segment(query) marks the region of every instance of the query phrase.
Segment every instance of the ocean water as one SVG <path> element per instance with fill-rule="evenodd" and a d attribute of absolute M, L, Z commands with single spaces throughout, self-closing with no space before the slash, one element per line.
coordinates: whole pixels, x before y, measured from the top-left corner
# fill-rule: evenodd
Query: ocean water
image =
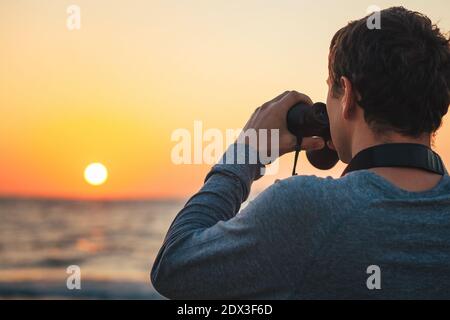
<path fill-rule="evenodd" d="M 91 299 L 162 299 L 150 283 L 149 274 L 154 260 L 169 226 L 173 219 L 184 203 L 180 201 L 143 201 L 111 202 L 5 199 L 0 199 L 0 299 L 26 298 L 41 299 L 55 298 L 60 299 L 84 298 Z M 79 266 L 81 271 L 81 290 L 68 290 L 66 283 L 68 277 L 67 268 L 72 265 Z"/>

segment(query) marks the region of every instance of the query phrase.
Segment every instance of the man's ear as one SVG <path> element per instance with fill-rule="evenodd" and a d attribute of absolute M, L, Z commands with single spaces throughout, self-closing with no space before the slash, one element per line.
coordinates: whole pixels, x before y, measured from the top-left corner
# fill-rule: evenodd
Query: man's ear
<path fill-rule="evenodd" d="M 341 99 L 342 110 L 343 114 L 343 118 L 348 120 L 352 117 L 355 109 L 355 93 L 352 84 L 348 78 L 344 76 L 343 75 L 340 79 L 341 89 L 342 87 L 343 93 Z"/>

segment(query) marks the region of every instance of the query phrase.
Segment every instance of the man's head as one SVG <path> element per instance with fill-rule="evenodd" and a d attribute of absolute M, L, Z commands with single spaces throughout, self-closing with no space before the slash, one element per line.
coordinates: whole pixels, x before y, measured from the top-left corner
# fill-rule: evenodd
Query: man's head
<path fill-rule="evenodd" d="M 424 15 L 398 6 L 380 11 L 381 29 L 368 29 L 367 24 L 367 17 L 351 22 L 335 34 L 330 45 L 327 108 L 329 116 L 333 143 L 342 161 L 348 163 L 352 157 L 352 142 L 358 134 L 366 131 L 380 138 L 394 134 L 415 138 L 432 134 L 440 127 L 443 116 L 447 113 L 450 101 L 450 52 L 449 39 Z"/>

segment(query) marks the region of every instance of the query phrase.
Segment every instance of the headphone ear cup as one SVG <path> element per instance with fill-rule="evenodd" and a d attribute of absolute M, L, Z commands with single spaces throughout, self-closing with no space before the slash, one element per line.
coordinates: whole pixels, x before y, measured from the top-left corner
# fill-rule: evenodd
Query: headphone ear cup
<path fill-rule="evenodd" d="M 307 151 L 306 154 L 308 161 L 316 168 L 322 170 L 326 170 L 330 169 L 335 166 L 339 159 L 337 152 L 331 149 L 326 145 L 325 145 L 323 149 L 317 150 Z"/>

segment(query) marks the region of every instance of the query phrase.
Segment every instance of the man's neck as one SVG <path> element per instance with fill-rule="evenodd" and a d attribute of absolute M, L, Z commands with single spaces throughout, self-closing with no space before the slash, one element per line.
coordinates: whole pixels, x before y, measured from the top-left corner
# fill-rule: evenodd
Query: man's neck
<path fill-rule="evenodd" d="M 371 168 L 369 170 L 381 176 L 399 188 L 413 192 L 417 192 L 429 190 L 438 184 L 442 176 L 419 169 L 413 168 L 383 167 L 379 168 Z M 370 132 L 365 135 L 362 134 L 352 141 L 352 158 L 359 152 L 372 146 L 388 143 L 415 143 L 422 144 L 429 147 L 431 146 L 431 134 L 425 134 L 418 138 L 409 137 L 395 133 L 392 133 L 384 135 L 376 135 Z"/>
<path fill-rule="evenodd" d="M 357 135 L 357 137 L 353 139 L 352 144 L 352 158 L 358 153 L 363 150 L 373 146 L 388 143 L 413 143 L 422 144 L 428 147 L 432 146 L 431 145 L 431 134 L 424 134 L 417 138 L 410 137 L 406 136 L 396 133 L 383 134 L 383 135 L 373 133 L 369 131 L 365 134 L 361 134 Z"/>

